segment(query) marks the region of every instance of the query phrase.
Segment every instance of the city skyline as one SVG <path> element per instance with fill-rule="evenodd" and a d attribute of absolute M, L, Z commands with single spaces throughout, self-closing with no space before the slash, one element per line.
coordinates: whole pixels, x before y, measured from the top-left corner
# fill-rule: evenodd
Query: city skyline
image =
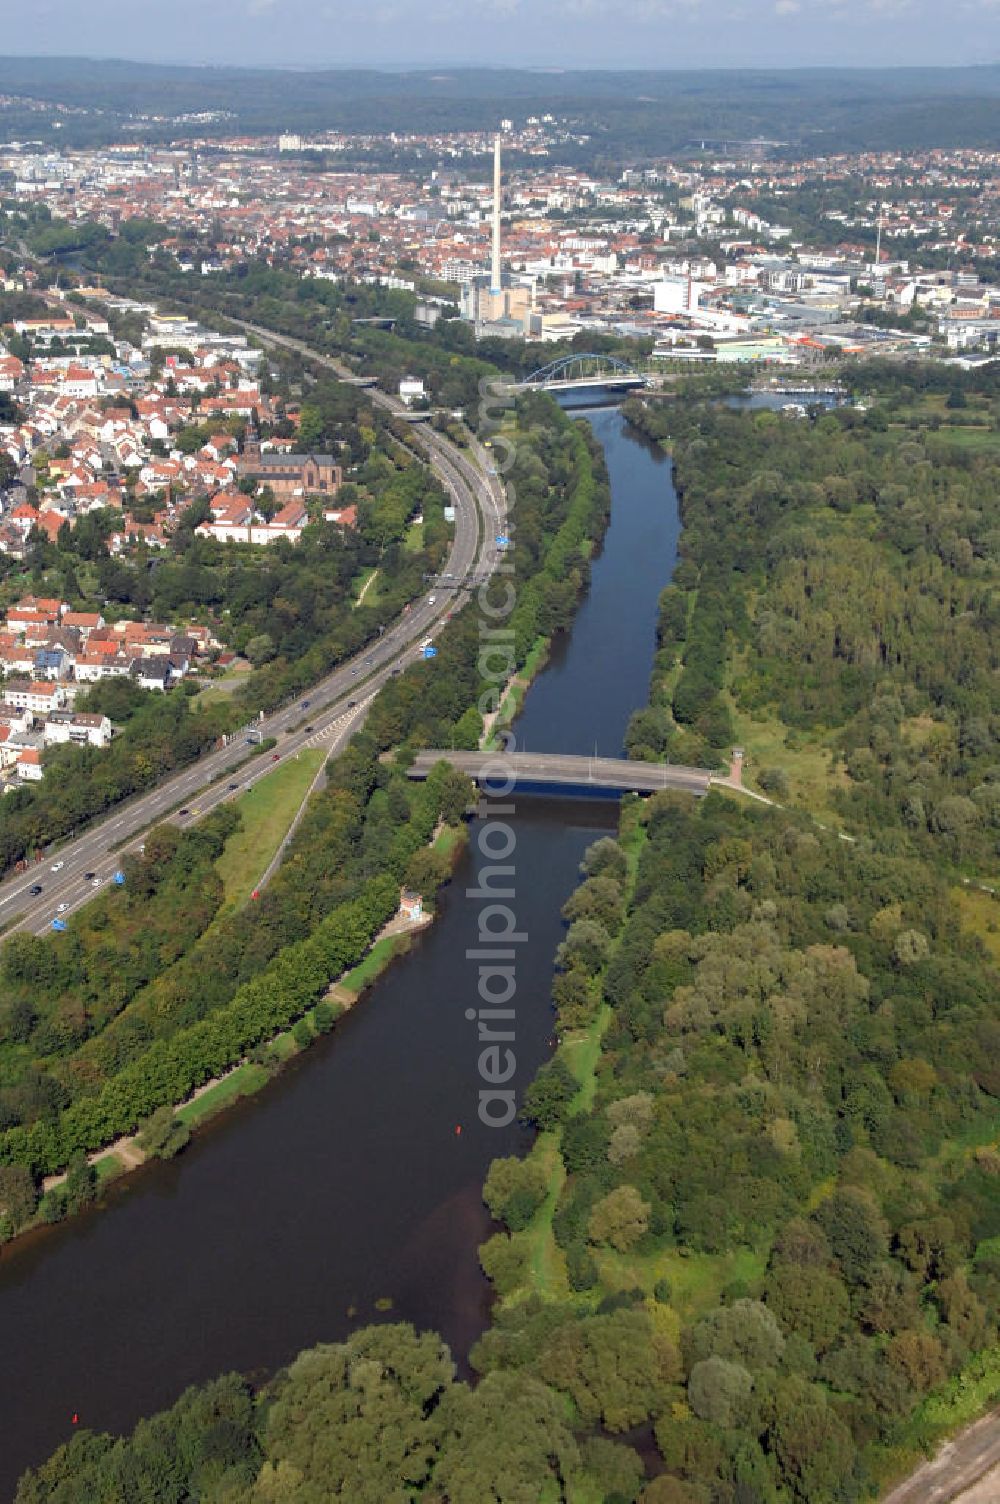
<path fill-rule="evenodd" d="M 839 0 L 821 5 L 815 0 L 625 0 L 499 0 L 498 7 L 486 12 L 461 0 L 376 0 L 372 5 L 356 0 L 314 5 L 307 0 L 222 0 L 209 12 L 192 0 L 178 0 L 168 19 L 114 0 L 95 0 L 83 9 L 71 0 L 40 0 L 31 10 L 0 0 L 0 17 L 16 28 L 16 55 L 110 57 L 146 62 L 255 66 L 428 68 L 478 65 L 523 66 L 527 44 L 538 68 L 763 68 L 970 65 L 994 62 L 1000 55 L 1000 9 L 995 0 L 964 0 L 946 13 L 931 0 Z"/>

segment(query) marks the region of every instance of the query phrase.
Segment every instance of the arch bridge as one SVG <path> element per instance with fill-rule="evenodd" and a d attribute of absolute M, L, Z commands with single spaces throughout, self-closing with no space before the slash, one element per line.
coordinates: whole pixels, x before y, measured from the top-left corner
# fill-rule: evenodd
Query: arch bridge
<path fill-rule="evenodd" d="M 590 352 L 576 352 L 552 362 L 529 375 L 515 389 L 525 391 L 540 390 L 557 392 L 595 388 L 625 390 L 646 387 L 647 379 L 626 362 L 609 354 Z"/>

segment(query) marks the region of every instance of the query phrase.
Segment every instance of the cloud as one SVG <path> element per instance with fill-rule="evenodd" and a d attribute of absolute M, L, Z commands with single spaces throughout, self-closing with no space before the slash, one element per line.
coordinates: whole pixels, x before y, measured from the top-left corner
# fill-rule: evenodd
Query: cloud
<path fill-rule="evenodd" d="M 774 9 L 776 15 L 783 16 L 791 15 L 800 12 L 801 8 L 800 0 L 775 0 Z"/>

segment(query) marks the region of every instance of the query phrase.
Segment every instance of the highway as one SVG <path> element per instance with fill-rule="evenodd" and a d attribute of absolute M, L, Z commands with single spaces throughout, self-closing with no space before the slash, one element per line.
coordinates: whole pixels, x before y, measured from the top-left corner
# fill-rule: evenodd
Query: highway
<path fill-rule="evenodd" d="M 22 929 L 38 934 L 50 928 L 54 918 L 66 918 L 95 894 L 94 877 L 101 887 L 112 878 L 124 852 L 137 850 L 148 827 L 165 819 L 182 827 L 196 822 L 225 800 L 235 798 L 303 747 L 320 745 L 337 752 L 363 722 L 376 692 L 393 673 L 412 661 L 414 644 L 435 633 L 467 597 L 474 584 L 489 577 L 501 556 L 495 540 L 506 528 L 503 486 L 492 472 L 488 455 L 474 440 L 472 447 L 483 469 L 434 430 L 424 426 L 413 436 L 455 504 L 455 532 L 447 564 L 449 586 L 435 585 L 409 607 L 390 628 L 295 701 L 253 725 L 264 738 L 276 737 L 278 746 L 237 769 L 253 750 L 242 737 L 207 754 L 145 793 L 117 806 L 80 836 L 52 849 L 44 861 L 0 882 L 0 925 L 6 934 Z M 261 342 L 281 343 L 342 377 L 342 367 L 296 342 L 252 326 Z M 400 415 L 406 410 L 394 398 L 372 389 L 371 400 Z M 32 896 L 31 887 L 40 884 L 43 893 Z"/>

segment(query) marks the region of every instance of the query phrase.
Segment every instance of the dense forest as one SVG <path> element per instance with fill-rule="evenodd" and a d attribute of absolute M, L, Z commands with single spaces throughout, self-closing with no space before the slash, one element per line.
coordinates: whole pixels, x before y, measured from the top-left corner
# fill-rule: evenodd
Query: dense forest
<path fill-rule="evenodd" d="M 486 131 L 506 112 L 517 116 L 552 114 L 589 140 L 559 145 L 560 160 L 592 163 L 601 158 L 649 157 L 731 137 L 742 140 L 760 136 L 801 147 L 818 138 L 824 150 L 994 144 L 996 100 L 1000 85 L 997 67 L 920 69 L 538 71 L 505 68 L 453 69 L 447 73 L 340 70 L 317 71 L 159 66 L 134 62 L 7 57 L 0 60 L 0 92 L 13 97 L 2 115 L 8 138 L 41 139 L 77 146 L 121 140 L 124 121 L 136 141 L 190 138 L 193 122 L 179 117 L 208 111 L 216 116 L 195 126 L 201 137 L 275 133 L 276 128 L 300 131 L 340 130 L 357 133 Z"/>
<path fill-rule="evenodd" d="M 855 376 L 868 392 L 864 403 L 806 419 L 695 404 L 631 405 L 632 419 L 672 448 L 683 512 L 682 559 L 660 604 L 660 654 L 649 707 L 635 716 L 628 736 L 633 755 L 698 760 L 688 754 L 742 740 L 760 786 L 809 806 L 818 781 L 825 801 L 852 830 L 885 839 L 890 828 L 901 849 L 943 858 L 972 875 L 997 871 L 1000 800 L 996 785 L 1000 740 L 995 681 L 998 657 L 996 588 L 1000 518 L 1000 411 L 996 375 L 963 376 L 947 370 L 870 367 Z"/>

